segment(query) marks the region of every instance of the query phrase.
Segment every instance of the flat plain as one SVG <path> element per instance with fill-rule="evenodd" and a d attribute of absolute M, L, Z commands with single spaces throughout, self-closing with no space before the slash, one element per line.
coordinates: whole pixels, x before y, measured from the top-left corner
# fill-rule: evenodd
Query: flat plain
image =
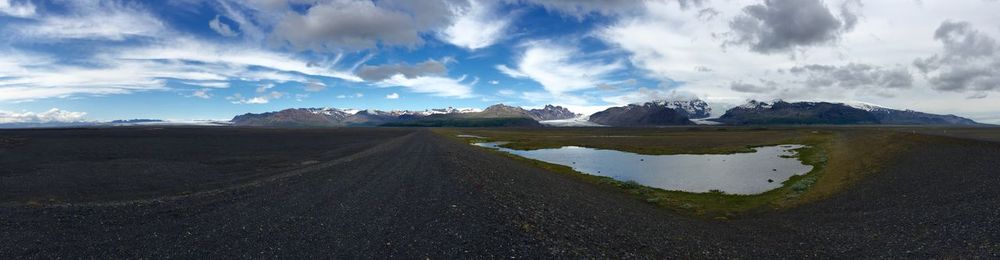
<path fill-rule="evenodd" d="M 860 128 L 743 128 L 710 127 L 647 129 L 459 129 L 377 128 L 305 129 L 169 128 L 38 129 L 0 131 L 0 258 L 276 258 L 388 258 L 555 258 L 884 258 L 1000 257 L 1000 159 L 1000 149 L 995 128 L 958 129 Z M 811 144 L 815 150 L 803 154 L 803 161 L 822 165 L 807 190 L 791 190 L 792 182 L 781 191 L 762 197 L 671 193 L 624 186 L 469 145 L 457 133 L 504 139 L 521 148 L 542 148 L 568 144 L 655 154 L 740 152 L 754 146 L 791 142 Z M 680 208 L 668 201 L 676 199 L 697 200 L 702 211 Z"/>

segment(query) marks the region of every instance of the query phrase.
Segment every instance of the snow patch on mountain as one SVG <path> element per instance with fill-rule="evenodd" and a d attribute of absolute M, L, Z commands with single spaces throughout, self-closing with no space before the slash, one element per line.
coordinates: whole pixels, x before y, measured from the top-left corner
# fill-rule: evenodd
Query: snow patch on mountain
<path fill-rule="evenodd" d="M 883 106 L 865 102 L 857 101 L 848 101 L 846 102 L 842 102 L 842 104 L 855 108 L 871 112 L 875 112 L 891 110 L 896 110 L 894 109 Z"/>
<path fill-rule="evenodd" d="M 633 103 L 626 107 L 627 111 L 636 107 L 651 106 L 663 107 L 684 112 L 689 118 L 695 119 L 711 117 L 712 107 L 706 102 L 700 99 L 694 98 L 696 99 L 671 99 L 657 100 L 641 103 Z"/>

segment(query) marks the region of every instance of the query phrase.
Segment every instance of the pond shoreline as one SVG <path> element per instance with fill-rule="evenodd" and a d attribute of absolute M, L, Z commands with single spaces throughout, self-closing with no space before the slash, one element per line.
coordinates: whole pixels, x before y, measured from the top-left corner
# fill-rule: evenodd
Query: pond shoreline
<path fill-rule="evenodd" d="M 664 190 L 698 193 L 717 192 L 738 195 L 752 195 L 759 194 L 782 187 L 782 183 L 791 177 L 803 175 L 811 171 L 813 166 L 805 164 L 798 158 L 797 150 L 809 147 L 802 145 L 793 145 L 787 144 L 752 148 L 750 153 L 718 154 L 713 155 L 693 154 L 661 155 L 644 155 L 610 149 L 598 149 L 575 146 L 529 150 L 520 150 L 503 147 L 507 142 L 473 142 L 472 145 L 494 149 L 526 158 L 569 167 L 573 170 L 585 174 L 607 177 L 620 181 L 634 181 L 638 184 Z"/>

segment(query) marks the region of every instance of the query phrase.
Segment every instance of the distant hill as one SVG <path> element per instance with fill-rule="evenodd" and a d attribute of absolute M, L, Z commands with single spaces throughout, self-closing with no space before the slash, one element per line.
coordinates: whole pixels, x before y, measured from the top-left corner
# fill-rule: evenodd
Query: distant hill
<path fill-rule="evenodd" d="M 497 104 L 489 107 L 480 112 L 466 113 L 461 114 L 460 117 L 473 118 L 530 118 L 539 121 L 551 120 L 570 119 L 578 116 L 578 115 L 563 107 L 559 106 L 547 105 L 541 109 L 533 109 L 529 110 L 519 107 L 501 104 Z"/>
<path fill-rule="evenodd" d="M 411 121 L 392 122 L 384 124 L 383 126 L 411 126 L 434 127 L 536 127 L 543 126 L 537 121 L 575 118 L 578 115 L 563 107 L 548 105 L 541 109 L 537 109 L 527 110 L 520 107 L 510 106 L 502 104 L 497 104 L 486 108 L 482 111 L 457 114 L 450 114 L 434 115 L 415 119 Z"/>
<path fill-rule="evenodd" d="M 472 110 L 443 109 L 422 111 L 394 111 L 339 109 L 332 108 L 297 108 L 293 109 L 287 109 L 275 112 L 269 112 L 257 114 L 249 113 L 235 117 L 230 121 L 236 126 L 277 127 L 332 127 L 355 126 L 376 126 L 388 123 L 412 120 L 435 114 L 450 113 L 461 113 Z"/>
<path fill-rule="evenodd" d="M 502 104 L 497 104 L 488 107 L 480 112 L 466 113 L 460 114 L 454 116 L 465 118 L 533 118 L 530 112 L 520 107 L 510 106 Z"/>
<path fill-rule="evenodd" d="M 746 104 L 730 109 L 716 121 L 728 124 L 738 125 L 759 124 L 879 124 L 902 125 L 978 125 L 974 121 L 952 115 L 937 115 L 908 110 L 897 110 L 866 104 L 853 104 L 822 102 L 788 102 L 780 101 L 769 102 L 750 101 Z"/>
<path fill-rule="evenodd" d="M 666 102 L 648 102 L 641 104 L 632 104 L 621 107 L 613 107 L 594 114 L 589 117 L 589 121 L 598 124 L 608 126 L 621 126 L 625 127 L 638 126 L 656 126 L 679 125 L 690 125 L 695 124 L 687 117 L 691 112 L 680 109 L 676 109 L 674 104 Z"/>
<path fill-rule="evenodd" d="M 275 112 L 269 112 L 258 114 L 249 113 L 234 117 L 231 121 L 234 126 L 282 127 L 324 127 L 343 126 L 346 118 L 352 115 L 336 109 L 297 108 L 299 109 L 287 109 Z"/>

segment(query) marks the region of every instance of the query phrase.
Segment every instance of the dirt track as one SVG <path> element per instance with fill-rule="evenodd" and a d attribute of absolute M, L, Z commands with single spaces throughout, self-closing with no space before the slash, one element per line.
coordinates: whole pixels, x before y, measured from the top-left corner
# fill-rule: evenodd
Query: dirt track
<path fill-rule="evenodd" d="M 232 257 L 249 258 L 352 257 L 453 258 L 544 257 L 644 258 L 825 257 L 834 258 L 883 257 L 916 258 L 951 256 L 1000 257 L 1000 159 L 1000 143 L 934 138 L 900 158 L 881 173 L 876 174 L 831 199 L 790 210 L 728 221 L 701 220 L 681 216 L 635 199 L 616 190 L 596 187 L 562 175 L 550 173 L 422 130 L 394 129 L 290 130 L 168 129 L 152 134 L 130 130 L 59 130 L 64 132 L 0 132 L 0 137 L 25 138 L 23 143 L 0 148 L 0 167 L 9 171 L 0 171 L 0 201 L 8 206 L 0 206 L 0 258 L 92 257 L 97 258 L 199 258 Z M 74 170 L 109 162 L 100 158 L 65 158 L 58 155 L 88 154 L 92 149 L 117 154 L 115 165 L 134 165 L 134 161 L 149 160 L 164 164 L 191 163 L 191 171 L 162 171 L 131 179 L 126 173 L 153 166 L 114 168 L 112 181 L 90 172 L 76 177 Z M 145 138 L 183 143 L 143 157 L 133 141 Z M 260 161 L 259 154 L 273 159 L 270 170 L 259 172 L 238 166 Z M 83 135 L 59 142 L 62 151 L 37 152 L 49 140 Z M 182 177 L 211 170 L 219 171 L 196 182 L 184 181 Z M 37 182 L 74 177 L 70 185 L 44 186 Z M 31 198 L 44 198 L 49 194 L 61 194 L 61 200 L 24 203 Z M 227 168 L 217 165 L 219 153 L 231 154 Z M 88 147 L 102 140 L 118 140 L 119 145 Z M 251 140 L 269 140 L 251 147 L 234 145 Z M 37 157 L 15 160 L 8 156 L 31 153 Z M 208 135 L 216 145 L 191 146 L 204 143 Z M 182 181 L 156 181 L 159 175 Z M 47 167 L 65 167 L 60 171 L 41 171 Z M 22 184 L 39 188 L 12 190 Z M 147 186 L 129 187 L 138 182 Z"/>

